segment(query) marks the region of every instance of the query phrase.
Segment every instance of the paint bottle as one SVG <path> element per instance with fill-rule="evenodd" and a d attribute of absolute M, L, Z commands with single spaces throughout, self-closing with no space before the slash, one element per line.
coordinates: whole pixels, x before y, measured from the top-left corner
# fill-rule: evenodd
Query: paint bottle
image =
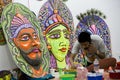
<path fill-rule="evenodd" d="M 94 70 L 97 74 L 99 71 L 99 63 L 98 59 L 95 59 L 94 62 Z"/>
<path fill-rule="evenodd" d="M 77 69 L 77 80 L 86 80 L 87 78 L 87 76 L 88 70 L 84 67 L 83 66 L 81 67 L 78 66 Z"/>

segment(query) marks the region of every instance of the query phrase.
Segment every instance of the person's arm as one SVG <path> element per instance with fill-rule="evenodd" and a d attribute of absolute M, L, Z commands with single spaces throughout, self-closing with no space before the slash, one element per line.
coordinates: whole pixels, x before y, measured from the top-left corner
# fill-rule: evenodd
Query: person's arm
<path fill-rule="evenodd" d="M 94 54 L 101 59 L 104 59 L 105 58 L 106 50 L 107 52 L 106 47 L 106 45 L 104 43 L 102 38 L 98 36 L 95 37 L 97 38 L 93 41 L 95 41 L 94 44 L 90 44 L 90 46 L 88 50 L 87 49 L 88 53 Z"/>
<path fill-rule="evenodd" d="M 117 67 L 116 66 L 116 59 L 114 58 L 104 58 L 106 59 L 101 59 L 99 62 L 100 69 L 105 69 L 106 70 L 111 66 L 113 68 Z M 89 72 L 94 70 L 94 65 L 92 63 L 91 65 L 87 67 L 87 68 Z"/>
<path fill-rule="evenodd" d="M 101 37 L 98 43 L 99 47 L 96 53 L 97 56 L 101 59 L 107 58 L 106 57 L 106 52 L 108 51 L 106 46 L 102 38 Z"/>
<path fill-rule="evenodd" d="M 73 46 L 71 51 L 70 60 L 71 66 L 74 66 L 74 59 L 77 54 L 78 52 L 79 54 L 80 45 L 78 41 L 76 41 Z"/>
<path fill-rule="evenodd" d="M 100 59 L 104 59 L 105 57 L 105 53 L 104 52 L 100 52 L 97 50 L 96 54 Z"/>
<path fill-rule="evenodd" d="M 95 56 L 97 56 L 101 59 L 104 59 L 105 57 L 105 53 L 103 52 L 101 52 L 98 50 L 97 49 L 93 44 L 90 44 L 90 46 L 88 50 L 86 50 L 86 53 L 89 55 L 92 55 L 90 57 L 88 56 L 87 57 L 92 59 L 92 57 L 94 61 Z"/>
<path fill-rule="evenodd" d="M 70 60 L 72 66 L 74 63 L 74 59 L 76 55 L 76 53 L 70 55 Z"/>

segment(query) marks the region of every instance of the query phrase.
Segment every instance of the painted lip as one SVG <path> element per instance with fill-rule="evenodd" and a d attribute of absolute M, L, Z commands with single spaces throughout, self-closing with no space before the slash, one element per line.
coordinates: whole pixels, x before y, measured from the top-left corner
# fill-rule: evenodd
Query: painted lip
<path fill-rule="evenodd" d="M 36 48 L 31 51 L 35 53 L 37 53 L 41 51 L 37 48 Z"/>
<path fill-rule="evenodd" d="M 62 52 L 66 52 L 67 49 L 66 48 L 65 48 L 58 49 Z"/>
<path fill-rule="evenodd" d="M 36 58 L 41 56 L 41 50 L 38 48 L 33 48 L 33 49 L 28 55 L 29 58 L 32 59 L 36 59 Z"/>

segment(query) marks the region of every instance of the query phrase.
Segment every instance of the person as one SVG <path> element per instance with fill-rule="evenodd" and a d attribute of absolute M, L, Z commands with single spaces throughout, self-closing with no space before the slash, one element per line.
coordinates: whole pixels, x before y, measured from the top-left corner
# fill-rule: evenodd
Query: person
<path fill-rule="evenodd" d="M 106 58 L 109 53 L 108 54 L 108 50 L 105 45 L 103 40 L 100 36 L 96 35 L 91 35 L 89 32 L 86 31 L 82 32 L 78 35 L 78 41 L 77 39 L 73 46 L 72 51 L 72 53 L 70 57 L 71 64 L 75 65 L 74 64 L 74 61 L 73 61 L 76 55 L 77 54 L 78 54 L 80 49 L 81 49 L 83 53 L 80 54 L 84 55 L 81 57 L 84 59 L 83 64 L 84 62 L 83 66 L 87 67 L 88 66 L 92 64 L 93 64 L 93 62 L 96 58 L 100 60 L 101 59 L 102 59 Z"/>
<path fill-rule="evenodd" d="M 31 75 L 32 77 L 36 77 L 38 78 L 45 75 L 46 73 L 45 71 L 44 73 L 42 66 L 41 67 L 42 59 L 42 48 L 41 50 L 42 46 L 40 44 L 40 39 L 36 30 L 35 27 L 32 26 L 32 25 L 27 18 L 22 15 L 18 13 L 13 17 L 13 20 L 11 21 L 11 25 L 10 29 L 11 33 L 11 38 L 13 41 L 16 47 L 19 49 L 20 53 L 19 58 L 21 54 L 21 56 L 24 62 L 24 64 L 28 64 L 30 66 L 26 66 L 30 69 L 31 72 L 32 70 Z"/>

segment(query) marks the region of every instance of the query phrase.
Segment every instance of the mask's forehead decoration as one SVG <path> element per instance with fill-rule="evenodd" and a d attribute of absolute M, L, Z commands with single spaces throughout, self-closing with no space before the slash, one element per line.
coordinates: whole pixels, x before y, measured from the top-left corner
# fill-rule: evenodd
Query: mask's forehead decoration
<path fill-rule="evenodd" d="M 45 25 L 46 29 L 44 32 L 44 35 L 46 35 L 46 33 L 47 33 L 52 29 L 55 27 L 56 27 L 57 24 L 61 24 L 65 26 L 68 30 L 69 32 L 70 30 L 70 29 L 63 19 L 64 18 L 60 18 L 62 17 L 58 14 L 58 10 L 54 10 L 54 14 L 49 17 L 46 21 Z"/>
<path fill-rule="evenodd" d="M 44 36 L 47 32 L 47 31 L 51 30 L 56 24 L 63 24 L 70 32 L 71 30 L 71 37 L 73 37 L 73 32 L 74 28 L 72 15 L 70 12 L 70 11 L 67 7 L 62 1 L 58 0 L 48 0 L 42 7 L 40 10 L 39 15 L 39 21 L 41 26 L 44 33 Z"/>
<path fill-rule="evenodd" d="M 11 34 L 11 38 L 16 38 L 16 37 L 20 31 L 21 29 L 28 28 L 33 28 L 33 27 L 29 21 L 28 19 L 27 21 L 27 18 L 18 13 L 13 17 L 13 21 L 12 19 L 10 30 Z"/>
<path fill-rule="evenodd" d="M 26 74 L 31 77 L 38 78 L 42 76 L 44 76 L 45 73 L 48 72 L 49 66 L 49 54 L 45 44 L 44 41 L 42 34 L 41 28 L 38 26 L 40 26 L 38 21 L 37 21 L 36 17 L 33 12 L 31 12 L 28 8 L 21 4 L 17 3 L 11 3 L 5 7 L 2 14 L 2 25 L 3 31 L 5 35 L 6 40 L 11 53 L 12 57 L 16 64 L 18 68 Z M 32 45 L 36 44 L 36 46 L 34 46 Z M 26 44 L 28 45 L 30 46 L 26 46 Z M 33 43 L 34 41 L 34 44 Z"/>

